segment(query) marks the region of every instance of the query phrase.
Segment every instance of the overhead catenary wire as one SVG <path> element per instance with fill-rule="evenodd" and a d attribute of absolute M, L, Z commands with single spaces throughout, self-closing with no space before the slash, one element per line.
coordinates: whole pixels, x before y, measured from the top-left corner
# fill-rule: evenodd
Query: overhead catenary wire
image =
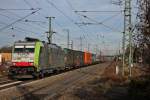
<path fill-rule="evenodd" d="M 101 11 L 86 11 L 88 10 L 77 11 L 77 10 L 74 12 L 79 13 L 77 12 L 90 13 L 114 13 L 112 12 L 116 13 L 119 12 L 123 12 L 123 10 L 117 11 L 103 11 L 105 10 Z"/>
<path fill-rule="evenodd" d="M 15 13 L 7 10 L 7 9 L 6 12 L 11 13 L 12 15 L 15 15 L 17 18 L 23 18 L 17 14 Z M 5 15 L 8 19 L 13 19 L 13 18 Z M 38 8 L 37 10 L 41 10 L 41 8 Z M 38 26 L 41 26 L 41 25 L 38 24 Z M 37 25 L 36 23 L 32 23 Z M 46 28 L 42 26 L 43 28 Z M 38 13 L 38 12 L 37 12 Z M 24 22 L 25 22 L 25 21 Z M 25 23 L 24 23 L 25 24 Z M 39 28 L 38 29 L 39 29 Z"/>
<path fill-rule="evenodd" d="M 67 3 L 75 14 L 77 13 L 75 12 L 76 10 L 72 5 L 69 0 L 66 0 Z M 95 40 L 94 37 L 89 37 L 88 33 L 86 32 L 85 32 L 86 31 L 82 28 L 79 26 L 81 25 L 79 25 L 75 23 L 78 27 L 80 27 L 80 29 L 84 31 L 84 33 L 88 34 L 87 35 L 88 38 L 92 40 L 94 41 Z M 79 15 L 77 15 L 80 20 L 81 22 L 82 20 Z M 84 38 L 82 38 L 86 40 L 84 41 L 87 41 L 86 38 Z M 84 37 L 86 36 L 83 34 Z M 92 38 L 93 38 L 94 39 L 92 39 Z"/>
<path fill-rule="evenodd" d="M 104 23 L 110 20 L 111 20 L 116 17 L 120 15 L 120 13 L 118 13 L 109 17 L 104 19 L 105 19 L 99 22 L 95 23 L 95 25 L 97 24 L 98 25 L 98 24 Z M 87 22 L 85 23 L 84 21 L 83 24 L 85 24 L 85 25 L 87 24 L 88 25 L 93 23 L 87 23 Z M 85 16 L 81 14 L 78 15 Z M 81 23 L 82 24 L 82 23 Z M 94 23 L 93 24 L 94 24 Z"/>
<path fill-rule="evenodd" d="M 77 11 L 76 10 L 72 5 L 69 0 L 66 0 L 66 1 L 70 7 L 73 11 Z"/>
<path fill-rule="evenodd" d="M 22 11 L 29 10 L 33 10 L 42 9 L 40 8 L 36 8 L 24 9 L 17 9 L 11 8 L 13 9 L 4 8 L 0 8 L 0 11 L 8 10 L 11 11 L 9 10 L 16 11 Z"/>
<path fill-rule="evenodd" d="M 74 20 L 67 15 L 60 9 L 53 3 L 51 1 L 47 0 L 44 0 L 53 7 L 63 15 L 70 21 L 73 23 L 74 23 Z"/>
<path fill-rule="evenodd" d="M 73 12 L 76 10 L 72 5 L 69 0 L 66 0 L 67 3 L 70 7 Z M 83 34 L 84 37 L 83 39 L 85 39 L 87 41 L 84 34 Z M 81 18 L 79 18 L 81 20 Z M 80 27 L 79 25 L 78 27 Z M 88 37 L 91 38 L 91 37 Z M 77 15 L 79 17 L 78 15 Z M 81 36 L 79 38 L 81 37 Z M 76 14 L 76 13 L 75 13 Z M 76 24 L 76 23 L 75 23 Z M 87 33 L 86 33 L 87 34 Z M 87 35 L 88 36 L 88 35 Z"/>
<path fill-rule="evenodd" d="M 48 0 L 45 1 L 49 1 L 51 6 L 53 6 L 55 8 L 66 17 L 67 16 L 63 14 L 66 14 L 61 10 L 58 8 L 57 7 L 57 6 Z M 116 32 L 117 30 L 116 29 L 112 29 L 112 28 L 106 25 L 102 25 Z M 78 25 L 77 26 L 81 28 L 79 29 L 85 30 L 83 29 Z M 70 17 L 69 19 L 71 22 L 75 20 L 70 20 Z M 67 18 L 68 20 L 68 15 Z M 102 22 L 102 24 L 103 24 L 103 23 Z M 120 31 L 119 32 L 120 34 Z M 88 35 L 87 34 L 87 36 L 88 36 Z"/>
<path fill-rule="evenodd" d="M 86 18 L 91 21 L 94 21 L 96 23 L 85 23 L 86 26 L 87 25 L 102 25 L 107 28 L 108 28 L 113 31 L 121 33 L 122 32 L 111 27 L 104 24 L 104 22 L 105 22 L 112 19 L 113 18 L 119 15 L 120 14 L 122 13 L 117 13 L 119 14 L 116 14 L 108 18 L 107 18 L 100 22 L 96 21 L 96 20 L 81 14 L 82 17 Z M 83 24 L 84 24 L 84 23 L 80 23 Z"/>
<path fill-rule="evenodd" d="M 9 16 L 2 14 L 0 14 L 0 16 L 6 17 L 7 18 L 11 18 Z"/>
<path fill-rule="evenodd" d="M 6 15 L 2 17 L 5 17 L 11 20 L 14 20 L 15 19 Z M 12 14 L 15 14 L 17 18 L 18 17 L 18 18 L 22 18 L 20 16 L 17 16 L 17 14 L 13 13 Z M 27 19 L 23 20 L 19 22 L 26 22 L 27 21 Z M 33 31 L 26 30 L 26 31 L 33 33 Z M 27 24 L 23 23 L 24 25 L 27 25 Z M 5 23 L 3 25 L 5 24 L 5 25 L 8 25 Z M 25 30 L 23 28 L 20 29 Z M 31 20 L 28 20 L 28 21 L 31 21 Z M 42 22 L 42 21 L 39 21 L 39 22 Z M 42 26 L 38 24 L 39 26 Z M 15 27 L 15 28 L 18 28 L 18 27 Z M 34 33 L 37 33 L 37 32 L 34 32 Z M 7 12 L 9 12 L 8 10 Z M 43 22 L 43 23 L 45 23 Z M 38 22 L 38 21 L 37 21 Z M 14 25 L 13 25 L 14 26 Z M 39 28 L 38 28 L 39 29 Z"/>
<path fill-rule="evenodd" d="M 40 10 L 39 8 L 38 10 L 34 11 L 31 13 L 17 20 L 13 22 L 8 25 L 4 26 L 5 27 L 0 28 L 0 32 L 6 29 L 16 23 L 23 20 L 24 19 L 34 14 Z"/>
<path fill-rule="evenodd" d="M 32 5 L 26 0 L 22 0 L 31 8 L 32 8 Z"/>
<path fill-rule="evenodd" d="M 80 25 L 75 24 L 75 21 L 67 15 L 60 9 L 53 3 L 51 1 L 47 0 L 45 1 L 52 6 L 63 15 L 73 24 L 76 26 L 85 33 L 86 33 L 84 29 L 79 26 Z"/>
<path fill-rule="evenodd" d="M 59 36 L 59 37 L 66 37 L 58 32 L 56 32 L 55 35 Z M 47 17 L 39 12 L 37 12 L 42 18 L 46 18 Z M 62 25 L 59 24 L 58 22 L 54 21 L 55 24 L 59 27 L 62 28 Z M 39 2 L 37 0 L 35 0 L 35 2 L 37 5 L 40 5 Z M 47 22 L 43 21 L 40 22 L 44 24 L 48 24 Z M 34 21 L 30 21 L 30 22 L 34 22 Z M 29 6 L 31 5 L 31 4 Z M 36 21 L 35 21 L 36 22 Z"/>
<path fill-rule="evenodd" d="M 100 24 L 108 21 L 119 15 L 123 12 L 123 10 L 118 10 L 118 11 L 116 10 L 116 11 L 112 11 L 111 9 L 110 11 L 107 10 L 107 11 L 89 11 L 89 13 L 98 13 L 99 14 L 99 13 L 110 13 L 113 14 L 114 13 L 115 15 L 112 16 L 105 19 L 99 23 L 97 23 L 97 24 Z M 75 12 L 75 14 L 77 14 L 78 15 L 78 13 L 77 10 L 73 8 L 73 7 L 69 0 L 66 0 L 66 1 L 70 7 Z M 87 12 L 88 13 L 88 11 L 83 11 L 83 12 Z M 84 25 L 84 26 L 87 26 L 87 25 Z M 78 24 L 79 26 L 80 24 Z M 110 27 L 109 28 L 110 29 Z M 111 29 L 112 30 L 112 28 Z M 96 38 L 98 38 L 96 37 Z M 79 12 L 80 12 L 80 11 Z M 82 12 L 82 11 L 81 11 Z M 116 13 L 116 14 L 115 13 Z M 82 21 L 83 22 L 83 21 Z M 76 23 L 77 24 L 77 23 Z M 83 23 L 82 23 L 83 24 Z M 96 23 L 95 23 L 96 24 Z M 106 27 L 106 26 L 105 27 Z M 107 26 L 108 27 L 108 26 Z M 114 29 L 113 29 L 114 30 Z M 116 31 L 116 30 L 115 30 Z M 87 35 L 88 36 L 88 35 Z M 94 38 L 94 37 L 93 37 Z M 87 41 L 87 40 L 86 40 Z"/>
<path fill-rule="evenodd" d="M 109 26 L 104 24 L 103 22 L 99 22 L 96 20 L 85 15 L 80 14 L 81 16 L 91 21 L 96 22 L 95 23 L 91 23 L 89 24 L 93 24 L 97 23 L 95 24 L 100 25 L 101 25 L 113 31 L 121 33 L 122 32 Z"/>
<path fill-rule="evenodd" d="M 27 0 L 23 0 L 25 2 L 27 6 L 29 6 L 30 7 L 30 9 L 34 9 L 34 7 Z M 43 26 L 39 24 L 37 25 L 41 26 L 42 28 L 46 28 Z M 38 14 L 40 14 L 42 17 L 43 15 L 41 15 L 41 13 L 37 12 Z M 31 22 L 31 21 L 26 21 L 26 22 Z M 39 3 L 36 1 L 37 4 Z M 46 17 L 44 16 L 44 18 Z M 32 21 L 33 22 L 33 21 Z M 35 23 L 34 24 L 35 24 Z"/>
<path fill-rule="evenodd" d="M 53 3 L 51 1 L 47 0 L 46 0 L 48 4 L 50 4 L 52 6 L 63 15 L 72 23 L 76 26 L 81 30 L 85 32 L 83 33 L 86 33 L 83 28 L 82 28 L 78 25 L 76 24 L 74 20 L 67 15 L 60 9 Z"/>
<path fill-rule="evenodd" d="M 29 9 L 34 9 L 34 8 L 27 0 L 23 0 L 26 4 L 27 5 L 31 8 Z M 46 27 L 41 26 L 43 25 L 37 24 L 40 26 L 44 28 Z M 41 15 L 38 11 L 37 13 Z M 36 3 L 38 3 L 37 0 Z M 29 21 L 28 20 L 28 22 L 29 22 Z M 31 22 L 31 21 L 30 20 L 30 22 Z"/>
<path fill-rule="evenodd" d="M 23 31 L 21 32 L 30 33 L 28 32 L 32 33 L 36 33 L 38 32 L 34 32 L 30 30 L 30 31 L 22 28 L 18 26 L 13 26 L 15 25 L 11 26 L 11 28 L 9 29 L 13 30 L 14 30 L 14 29 L 18 31 L 19 30 Z M 1 24 L 6 25 L 7 25 L 7 24 L 1 21 L 0 22 Z"/>

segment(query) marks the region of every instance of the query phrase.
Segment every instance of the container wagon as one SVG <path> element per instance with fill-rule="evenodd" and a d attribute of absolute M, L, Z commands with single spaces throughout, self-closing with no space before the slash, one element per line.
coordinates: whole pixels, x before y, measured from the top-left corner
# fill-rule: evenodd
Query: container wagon
<path fill-rule="evenodd" d="M 75 54 L 74 50 L 68 49 L 69 48 L 64 48 L 64 52 L 65 54 L 64 59 L 65 67 L 66 69 L 70 69 L 74 67 L 75 65 L 75 60 L 74 62 L 75 58 L 74 56 L 75 56 L 74 52 Z"/>
<path fill-rule="evenodd" d="M 69 69 L 83 66 L 84 64 L 84 52 L 80 51 L 73 50 L 65 48 L 64 47 L 65 56 L 64 60 L 66 68 Z"/>
<path fill-rule="evenodd" d="M 92 54 L 89 52 L 85 51 L 84 54 L 84 63 L 85 65 L 89 65 L 92 64 Z"/>
<path fill-rule="evenodd" d="M 76 67 L 82 67 L 84 64 L 84 52 L 80 51 L 76 51 L 76 58 L 75 63 L 76 61 Z"/>

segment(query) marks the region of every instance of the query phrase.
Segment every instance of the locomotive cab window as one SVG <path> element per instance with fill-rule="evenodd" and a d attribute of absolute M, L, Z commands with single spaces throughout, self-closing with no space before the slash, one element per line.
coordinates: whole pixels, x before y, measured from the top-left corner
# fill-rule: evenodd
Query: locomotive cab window
<path fill-rule="evenodd" d="M 27 53 L 34 53 L 34 46 L 30 46 L 26 45 L 24 51 Z"/>
<path fill-rule="evenodd" d="M 33 53 L 34 51 L 34 47 L 30 47 L 26 46 L 27 47 L 21 46 L 15 46 L 14 51 L 16 53 Z"/>
<path fill-rule="evenodd" d="M 25 48 L 15 48 L 14 51 L 15 53 L 19 53 L 23 52 L 23 49 Z"/>
<path fill-rule="evenodd" d="M 25 48 L 25 52 L 28 53 L 34 53 L 34 48 Z"/>

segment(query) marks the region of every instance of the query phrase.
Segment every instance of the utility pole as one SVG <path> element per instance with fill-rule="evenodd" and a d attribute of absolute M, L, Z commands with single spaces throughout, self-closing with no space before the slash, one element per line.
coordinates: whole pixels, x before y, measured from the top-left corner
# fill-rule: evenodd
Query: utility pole
<path fill-rule="evenodd" d="M 82 51 L 83 45 L 82 41 L 83 41 L 82 37 L 80 35 L 80 51 Z"/>
<path fill-rule="evenodd" d="M 71 48 L 73 51 L 73 40 L 71 40 Z"/>
<path fill-rule="evenodd" d="M 69 50 L 70 41 L 69 30 L 65 30 L 67 31 L 67 47 Z"/>
<path fill-rule="evenodd" d="M 70 34 L 69 29 L 65 29 L 63 30 L 67 32 L 67 47 L 69 50 L 70 42 Z"/>
<path fill-rule="evenodd" d="M 90 52 L 90 43 L 88 43 L 88 52 Z"/>
<path fill-rule="evenodd" d="M 95 52 L 96 50 L 96 54 L 97 56 L 98 47 L 97 43 L 95 46 L 96 46 L 95 50 L 96 48 Z"/>
<path fill-rule="evenodd" d="M 55 32 L 52 31 L 52 27 L 51 26 L 52 22 L 52 18 L 56 18 L 54 17 L 47 17 L 45 18 L 49 19 L 49 31 L 45 33 L 48 33 L 47 37 L 49 45 L 51 42 L 52 44 L 52 36 Z"/>
<path fill-rule="evenodd" d="M 100 61 L 102 61 L 102 53 L 100 48 Z"/>
<path fill-rule="evenodd" d="M 124 72 L 126 57 L 125 52 L 128 46 L 129 48 L 129 56 L 127 57 L 128 59 L 128 63 L 130 75 L 131 78 L 132 72 L 131 74 L 132 70 L 131 72 L 132 69 L 131 69 L 133 65 L 133 61 L 132 50 L 132 34 L 131 19 L 131 0 L 125 0 L 125 4 L 124 17 L 124 25 L 123 40 L 123 74 L 124 76 Z"/>

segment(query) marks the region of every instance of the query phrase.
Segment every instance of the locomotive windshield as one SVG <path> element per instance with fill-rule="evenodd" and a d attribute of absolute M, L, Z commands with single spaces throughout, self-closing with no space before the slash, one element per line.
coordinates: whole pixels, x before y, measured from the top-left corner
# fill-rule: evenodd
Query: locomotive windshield
<path fill-rule="evenodd" d="M 34 48 L 26 48 L 25 47 L 24 52 L 30 53 L 34 53 Z"/>
<path fill-rule="evenodd" d="M 15 48 L 14 51 L 14 53 L 19 53 L 23 52 L 23 49 L 25 48 Z"/>
<path fill-rule="evenodd" d="M 24 46 L 22 47 L 17 48 L 19 47 L 15 47 L 14 52 L 15 53 L 34 53 L 34 47 L 29 47 L 25 46 L 24 48 Z"/>

